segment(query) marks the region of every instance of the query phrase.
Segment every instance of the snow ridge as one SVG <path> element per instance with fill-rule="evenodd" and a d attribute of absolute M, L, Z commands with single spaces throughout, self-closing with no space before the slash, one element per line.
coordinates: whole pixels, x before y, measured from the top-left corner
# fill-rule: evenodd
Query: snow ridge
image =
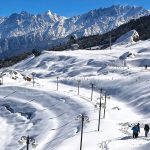
<path fill-rule="evenodd" d="M 123 35 L 119 38 L 116 40 L 115 44 L 118 44 L 116 45 L 121 44 L 119 45 L 125 44 L 129 44 L 127 43 L 131 44 L 135 42 L 135 40 L 139 39 L 139 35 L 137 31 L 136 30 L 132 30 Z"/>

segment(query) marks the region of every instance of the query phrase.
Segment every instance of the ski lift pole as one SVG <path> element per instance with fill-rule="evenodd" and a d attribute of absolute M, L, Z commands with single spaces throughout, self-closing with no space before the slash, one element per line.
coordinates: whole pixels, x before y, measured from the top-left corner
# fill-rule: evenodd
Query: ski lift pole
<path fill-rule="evenodd" d="M 100 94 L 100 98 L 99 109 L 99 114 L 98 127 L 98 131 L 100 131 L 100 127 L 101 115 L 101 103 L 102 93 L 102 89 L 99 89 Z"/>
<path fill-rule="evenodd" d="M 103 118 L 105 118 L 106 105 L 107 96 L 105 91 L 105 100 L 104 107 L 104 111 Z"/>
<path fill-rule="evenodd" d="M 83 125 L 84 119 L 84 115 L 82 113 L 81 124 L 81 133 L 80 146 L 80 150 L 82 150 L 82 146 L 83 134 Z"/>
<path fill-rule="evenodd" d="M 58 81 L 59 77 L 57 77 L 57 92 L 58 90 Z"/>
<path fill-rule="evenodd" d="M 2 72 L 1 74 L 0 72 L 1 84 L 2 86 L 4 83 L 4 75 L 6 75 L 6 74 Z"/>
<path fill-rule="evenodd" d="M 34 81 L 35 83 L 34 79 L 34 75 L 33 78 L 33 88 L 34 86 Z"/>
<path fill-rule="evenodd" d="M 29 147 L 30 139 L 28 135 L 26 140 L 27 150 L 29 150 Z"/>
<path fill-rule="evenodd" d="M 80 150 L 82 150 L 83 134 L 84 121 L 85 122 L 89 122 L 89 117 L 87 116 L 83 113 L 79 115 L 79 117 L 78 115 L 76 119 L 81 121 L 81 132 L 80 145 Z"/>
<path fill-rule="evenodd" d="M 18 140 L 19 144 L 23 144 L 26 143 L 26 150 L 29 150 L 29 145 L 31 144 L 33 148 L 36 148 L 37 144 L 36 142 L 35 144 L 35 139 L 31 137 L 27 136 L 22 136 L 20 140 L 19 141 Z"/>
<path fill-rule="evenodd" d="M 1 84 L 3 85 L 3 74 L 2 76 L 2 80 Z"/>
<path fill-rule="evenodd" d="M 91 102 L 93 100 L 93 96 L 94 84 L 92 82 L 91 87 Z"/>
<path fill-rule="evenodd" d="M 80 90 L 79 92 L 80 88 L 80 84 L 81 80 L 78 80 L 78 96 L 79 94 Z"/>
<path fill-rule="evenodd" d="M 36 73 L 34 71 L 32 74 L 33 82 L 33 88 L 34 86 L 35 82 L 35 78 L 34 80 Z"/>
<path fill-rule="evenodd" d="M 111 29 L 110 33 L 109 37 L 110 35 L 110 42 L 109 40 L 110 44 L 109 42 L 110 46 L 110 51 L 112 48 L 111 49 L 112 41 L 112 32 L 111 34 L 112 30 Z"/>

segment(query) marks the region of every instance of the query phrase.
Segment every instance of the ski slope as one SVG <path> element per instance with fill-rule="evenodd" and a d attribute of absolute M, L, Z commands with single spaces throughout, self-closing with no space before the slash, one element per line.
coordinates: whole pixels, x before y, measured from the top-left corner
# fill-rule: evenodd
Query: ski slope
<path fill-rule="evenodd" d="M 150 80 L 150 69 L 145 70 L 145 65 L 149 65 L 150 47 L 149 45 L 150 41 L 148 40 L 131 44 L 117 45 L 112 46 L 112 50 L 99 50 L 93 51 L 83 50 L 56 52 L 44 51 L 41 56 L 37 57 L 32 56 L 11 67 L 2 69 L 5 74 L 3 78 L 4 84 L 0 86 L 0 118 L 1 122 L 0 135 L 0 150 L 25 150 L 27 145 L 19 145 L 18 140 L 23 136 L 29 136 L 34 137 L 37 144 L 35 150 L 79 150 L 80 146 L 81 120 L 78 116 L 83 113 L 89 118 L 89 122 L 84 122 L 83 142 L 82 149 L 85 150 L 98 150 L 103 149 L 108 150 L 147 150 L 150 145 L 150 138 L 144 138 L 144 123 L 150 124 L 150 104 L 149 100 L 150 96 L 150 90 L 149 86 Z M 131 127 L 140 121 L 141 126 L 141 131 L 138 139 L 132 139 Z M 99 89 L 103 89 L 100 130 L 98 133 L 99 104 L 100 98 Z M 32 72 L 36 73 L 34 79 L 35 83 L 33 88 L 33 78 L 30 82 L 23 79 L 25 76 L 32 77 Z M 107 96 L 106 111 L 105 118 L 103 117 L 104 113 L 104 95 L 105 91 Z M 94 86 L 93 98 L 91 102 L 91 82 Z M 78 82 L 80 79 L 79 90 L 79 95 L 78 92 Z M 57 76 L 58 80 L 58 91 L 57 88 Z"/>

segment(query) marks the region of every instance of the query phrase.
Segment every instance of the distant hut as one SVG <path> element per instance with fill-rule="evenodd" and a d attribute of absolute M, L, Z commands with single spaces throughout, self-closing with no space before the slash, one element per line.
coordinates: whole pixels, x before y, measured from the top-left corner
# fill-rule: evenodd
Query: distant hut
<path fill-rule="evenodd" d="M 75 35 L 71 35 L 69 39 L 69 43 L 71 51 L 72 50 L 78 50 L 79 49 L 79 45 L 77 43 L 77 39 Z"/>
<path fill-rule="evenodd" d="M 79 49 L 79 45 L 77 44 L 72 44 L 71 46 L 71 50 L 78 50 Z"/>

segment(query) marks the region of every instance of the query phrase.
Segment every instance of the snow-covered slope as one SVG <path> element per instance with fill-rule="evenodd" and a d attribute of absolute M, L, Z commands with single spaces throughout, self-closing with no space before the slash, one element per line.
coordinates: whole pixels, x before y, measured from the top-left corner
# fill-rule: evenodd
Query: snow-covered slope
<path fill-rule="evenodd" d="M 114 44 L 120 45 L 125 44 L 131 44 L 135 43 L 135 40 L 136 42 L 139 38 L 139 35 L 137 31 L 135 30 L 131 30 L 133 31 L 130 31 L 127 33 L 123 35 L 119 38 L 118 38 Z"/>
<path fill-rule="evenodd" d="M 80 146 L 81 120 L 77 116 L 84 112 L 89 118 L 88 122 L 84 123 L 83 145 L 83 149 L 88 150 L 102 150 L 106 149 L 113 150 L 147 150 L 150 144 L 150 138 L 144 138 L 144 124 L 146 123 L 150 124 L 150 101 L 149 103 L 150 93 L 149 83 L 150 81 L 150 45 L 150 40 L 145 41 L 138 41 L 137 43 L 120 45 L 113 45 L 111 49 L 93 51 L 83 50 L 56 52 L 44 51 L 42 55 L 38 57 L 31 56 L 27 59 L 11 67 L 3 69 L 4 77 L 3 76 L 4 85 L 0 85 L 0 110 L 0 119 L 3 123 L 0 131 L 1 137 L 0 150 L 24 150 L 26 145 L 19 145 L 18 141 L 22 135 L 29 135 L 34 138 L 38 144 L 36 150 L 78 150 Z M 138 139 L 132 139 L 132 134 L 131 127 L 139 121 L 141 126 L 141 131 Z M 100 132 L 98 132 L 98 124 L 100 95 L 99 91 L 101 87 L 103 89 L 101 117 Z M 128 52 L 134 54 L 134 57 L 130 56 L 120 59 L 121 56 Z M 104 94 L 106 93 L 107 95 L 105 118 L 103 118 L 104 114 L 105 102 Z M 94 83 L 94 89 L 92 101 L 91 100 L 91 83 Z M 30 77 L 31 81 L 24 80 L 24 76 Z M 32 73 L 35 72 L 34 81 L 34 88 L 33 85 Z M 58 80 L 58 92 L 57 89 L 57 76 Z M 149 65 L 147 69 L 145 69 L 145 65 Z M 80 89 L 78 94 L 78 82 Z"/>
<path fill-rule="evenodd" d="M 98 34 L 102 34 L 120 25 L 129 21 L 129 20 L 138 18 L 142 16 L 150 14 L 148 11 L 141 7 L 123 6 L 117 5 L 107 8 L 102 8 L 91 11 L 82 15 L 76 16 L 70 18 L 66 18 L 58 15 L 49 11 L 43 14 L 34 15 L 26 12 L 22 12 L 19 14 L 15 13 L 7 17 L 0 19 L 0 49 L 1 57 L 11 56 L 22 52 L 23 51 L 28 51 L 34 48 L 43 49 L 50 47 L 56 43 L 58 39 L 64 40 L 63 39 L 71 34 L 73 34 L 79 37 L 93 35 Z M 55 42 L 51 40 L 56 40 Z"/>

